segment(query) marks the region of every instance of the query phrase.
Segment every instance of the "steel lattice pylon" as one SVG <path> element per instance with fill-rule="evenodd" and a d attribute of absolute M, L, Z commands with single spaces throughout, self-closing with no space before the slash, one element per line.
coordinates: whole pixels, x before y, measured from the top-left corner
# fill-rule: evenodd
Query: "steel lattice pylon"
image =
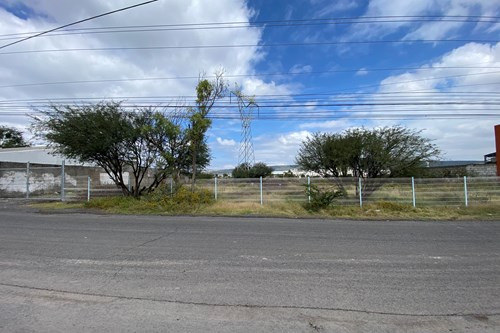
<path fill-rule="evenodd" d="M 239 92 L 236 96 L 238 100 L 238 105 L 240 117 L 242 124 L 242 129 L 240 145 L 239 149 L 238 164 L 240 165 L 244 164 L 250 167 L 255 163 L 255 159 L 253 145 L 252 141 L 251 126 L 251 121 L 253 116 L 253 112 L 257 105 L 252 99 L 248 99 Z"/>

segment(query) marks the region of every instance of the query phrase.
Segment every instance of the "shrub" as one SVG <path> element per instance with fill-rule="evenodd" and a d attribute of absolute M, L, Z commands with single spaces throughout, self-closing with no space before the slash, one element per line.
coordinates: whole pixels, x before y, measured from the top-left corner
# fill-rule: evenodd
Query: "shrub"
<path fill-rule="evenodd" d="M 265 163 L 260 162 L 253 165 L 247 164 L 248 163 L 243 163 L 237 166 L 232 172 L 232 176 L 235 178 L 257 178 L 261 177 L 265 178 L 271 175 L 273 171 L 273 168 L 266 165 Z"/>
<path fill-rule="evenodd" d="M 173 195 L 170 192 L 170 186 L 161 186 L 156 189 L 153 193 L 139 198 L 126 197 L 124 196 L 96 198 L 84 204 L 84 207 L 101 209 L 119 213 L 187 213 L 196 212 L 202 206 L 214 203 L 213 192 L 203 189 L 192 191 L 188 188 L 184 186 L 177 187 Z"/>
<path fill-rule="evenodd" d="M 318 211 L 318 210 L 330 207 L 336 199 L 346 196 L 346 191 L 342 188 L 324 188 L 320 189 L 317 185 L 306 185 L 306 194 L 310 197 L 310 201 L 305 206 L 306 209 L 313 211 Z"/>
<path fill-rule="evenodd" d="M 166 211 L 173 212 L 188 212 L 197 210 L 200 206 L 212 204 L 214 201 L 214 197 L 213 192 L 205 189 L 199 189 L 192 191 L 185 186 L 178 186 L 173 194 L 170 193 L 170 186 L 162 186 L 149 196 L 144 199 L 151 202 L 156 202 L 160 207 Z"/>

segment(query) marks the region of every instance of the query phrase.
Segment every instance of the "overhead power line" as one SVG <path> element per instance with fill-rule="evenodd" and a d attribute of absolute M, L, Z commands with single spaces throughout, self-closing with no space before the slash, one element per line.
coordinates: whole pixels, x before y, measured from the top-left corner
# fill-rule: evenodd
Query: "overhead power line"
<path fill-rule="evenodd" d="M 500 114 L 498 110 L 482 110 L 483 112 L 471 112 L 468 110 L 462 110 L 459 112 L 452 110 L 452 112 L 440 112 L 412 113 L 412 110 L 383 110 L 371 112 L 369 111 L 358 112 L 358 114 L 350 111 L 336 111 L 332 110 L 324 113 L 301 112 L 293 113 L 263 114 L 254 117 L 255 120 L 302 120 L 306 119 L 310 120 L 315 119 L 392 119 L 408 120 L 413 119 L 467 119 L 490 118 L 498 118 Z M 24 112 L 0 112 L 0 117 L 20 117 L 41 115 L 39 111 L 27 110 Z M 235 112 L 233 113 L 211 113 L 207 118 L 225 120 L 234 120 L 239 119 L 239 114 Z M 176 114 L 177 117 L 188 117 L 188 115 L 180 115 Z"/>
<path fill-rule="evenodd" d="M 451 23 L 498 23 L 499 19 L 449 19 L 445 17 L 443 18 L 399 19 L 383 20 L 378 19 L 374 20 L 356 20 L 346 21 L 342 20 L 328 21 L 323 20 L 319 21 L 312 19 L 307 21 L 285 20 L 280 21 L 244 22 L 211 23 L 203 24 L 177 24 L 135 25 L 122 26 L 69 29 L 56 33 L 45 34 L 44 37 L 48 37 L 72 35 L 100 34 L 119 33 L 155 32 L 176 31 L 209 30 L 230 29 L 267 28 L 281 28 L 303 26 L 345 25 L 354 24 L 406 23 L 423 23 L 428 22 Z M 6 34 L 0 35 L 1 40 L 13 40 L 28 33 L 20 33 L 18 34 Z"/>
<path fill-rule="evenodd" d="M 150 0 L 145 2 L 122 8 L 104 13 L 80 20 L 61 26 L 29 36 L 13 42 L 0 46 L 0 49 L 2 49 L 12 45 L 20 43 L 24 41 L 44 35 L 67 27 L 75 25 L 98 18 L 109 15 L 119 12 L 127 10 L 141 6 L 155 2 L 159 0 Z"/>
<path fill-rule="evenodd" d="M 39 50 L 30 50 L 6 52 L 0 52 L 0 55 L 28 54 L 39 53 L 66 52 L 101 51 L 115 51 L 148 50 L 203 49 L 237 48 L 260 47 L 264 48 L 277 47 L 319 46 L 347 45 L 366 44 L 374 44 L 427 43 L 467 43 L 471 42 L 482 43 L 496 43 L 500 42 L 500 39 L 415 39 L 413 40 L 375 40 L 347 41 L 312 42 L 283 43 L 261 44 L 244 44 L 222 45 L 191 45 L 175 46 L 169 45 L 153 46 L 131 47 L 112 47 L 90 48 L 49 49 Z"/>
<path fill-rule="evenodd" d="M 252 96 L 260 99 L 274 101 L 277 97 L 286 102 L 289 102 L 291 98 L 295 99 L 300 98 L 310 102 L 318 99 L 318 97 L 331 101 L 334 97 L 336 101 L 340 99 L 350 99 L 356 100 L 369 98 L 376 99 L 414 98 L 418 97 L 427 99 L 446 98 L 455 98 L 459 97 L 464 98 L 470 98 L 476 101 L 480 98 L 486 98 L 490 101 L 494 98 L 500 97 L 500 92 L 486 91 L 463 92 L 463 91 L 450 92 L 446 91 L 417 90 L 415 91 L 373 92 L 375 93 L 363 92 L 335 93 L 336 92 L 324 93 L 279 94 L 261 94 Z M 72 104 L 91 103 L 103 101 L 127 101 L 131 103 L 135 100 L 142 101 L 159 100 L 156 102 L 166 104 L 181 101 L 185 99 L 193 99 L 197 96 L 181 95 L 164 95 L 162 96 L 113 96 L 91 97 L 84 96 L 76 97 L 56 97 L 21 99 L 8 99 L 0 100 L 0 106 L 19 102 L 23 102 L 32 105 L 39 103 Z M 458 87 L 463 87 L 485 85 L 500 85 L 500 82 L 475 84 L 455 86 Z M 183 106 L 182 102 L 179 106 Z"/>
<path fill-rule="evenodd" d="M 299 97 L 312 99 L 317 96 L 336 98 L 340 96 L 391 96 L 420 95 L 424 94 L 425 97 L 442 95 L 451 96 L 473 96 L 477 101 L 477 97 L 489 98 L 499 96 L 500 92 L 494 91 L 439 91 L 424 89 L 422 90 L 414 90 L 383 92 L 351 92 L 339 91 L 312 93 L 288 94 L 259 94 L 253 95 L 253 97 L 264 98 L 276 97 L 289 98 L 295 98 Z M 38 102 L 68 104 L 80 103 L 84 101 L 89 101 L 88 103 L 103 101 L 112 101 L 156 99 L 164 99 L 161 103 L 169 103 L 195 98 L 197 97 L 193 95 L 163 95 L 159 96 L 108 96 L 90 97 L 86 96 L 66 97 L 52 97 L 24 99 L 8 99 L 0 100 L 0 105 L 8 103 L 17 102 L 35 103 Z M 456 88 L 478 86 L 493 86 L 500 85 L 500 82 L 491 82 L 487 83 L 469 84 L 452 86 Z"/>
<path fill-rule="evenodd" d="M 423 71 L 443 69 L 500 69 L 500 66 L 439 66 L 435 67 L 427 67 L 423 68 L 419 67 L 405 67 L 383 68 L 374 68 L 340 69 L 320 71 L 300 72 L 283 72 L 267 73 L 245 74 L 232 74 L 224 75 L 224 77 L 229 78 L 256 77 L 289 76 L 296 76 L 317 75 L 333 73 L 349 73 L 362 71 L 367 72 L 392 71 L 403 70 L 412 70 Z M 98 83 L 121 82 L 144 81 L 178 80 L 183 80 L 187 79 L 194 80 L 199 80 L 199 75 L 192 75 L 190 76 L 156 77 L 135 78 L 115 79 L 80 80 L 66 81 L 59 81 L 32 83 L 21 83 L 10 85 L 6 85 L 0 86 L 0 88 L 26 87 L 35 86 L 60 85 L 75 84 L 87 84 Z M 492 74 L 500 72 L 488 72 L 484 73 L 462 74 L 467 76 L 471 75 Z M 210 75 L 205 78 L 213 78 L 216 76 L 210 76 Z"/>
<path fill-rule="evenodd" d="M 282 20 L 239 21 L 187 23 L 169 24 L 135 25 L 96 27 L 69 29 L 59 29 L 63 32 L 56 35 L 71 34 L 98 33 L 103 30 L 113 30 L 111 31 L 104 31 L 104 33 L 117 32 L 122 29 L 127 29 L 123 32 L 132 32 L 139 31 L 133 29 L 152 29 L 150 30 L 139 30 L 144 31 L 185 30 L 240 28 L 284 26 L 311 25 L 350 24 L 383 23 L 401 23 L 424 22 L 435 22 L 492 23 L 497 23 L 500 19 L 500 17 L 494 16 L 476 16 L 454 15 L 432 16 L 422 16 L 400 15 L 398 16 L 373 16 L 351 17 L 314 18 L 304 19 Z M 0 37 L 10 37 L 14 38 L 27 35 L 42 33 L 39 31 L 34 32 L 14 33 L 0 35 Z M 49 34 L 53 36 L 56 34 Z"/>
<path fill-rule="evenodd" d="M 374 100 L 362 101 L 353 101 L 323 102 L 319 103 L 315 102 L 303 103 L 296 102 L 280 103 L 262 103 L 256 104 L 263 112 L 271 110 L 274 112 L 284 112 L 285 109 L 294 109 L 297 111 L 289 110 L 285 112 L 303 112 L 297 109 L 303 109 L 305 113 L 312 108 L 317 110 L 327 107 L 354 107 L 358 108 L 367 107 L 371 108 L 376 107 L 390 107 L 392 108 L 399 107 L 403 110 L 407 110 L 407 107 L 436 106 L 469 106 L 480 106 L 497 109 L 500 105 L 500 99 L 488 99 L 482 100 L 463 100 L 459 99 L 439 100 L 431 100 L 425 99 L 414 101 L 396 101 L 386 100 L 378 101 Z M 195 107 L 195 105 L 185 104 L 187 105 L 166 104 L 160 101 L 145 101 L 141 103 L 123 102 L 119 105 L 124 108 L 161 108 L 166 110 L 171 109 L 178 109 L 180 108 L 187 109 Z M 8 104 L 0 104 L 0 108 L 6 109 L 27 107 L 48 108 L 58 104 L 45 102 L 32 104 L 25 104 L 19 102 Z M 214 105 L 214 109 L 225 110 L 236 109 L 236 104 L 234 103 L 218 103 Z M 75 103 L 75 106 L 85 105 L 88 103 Z"/>

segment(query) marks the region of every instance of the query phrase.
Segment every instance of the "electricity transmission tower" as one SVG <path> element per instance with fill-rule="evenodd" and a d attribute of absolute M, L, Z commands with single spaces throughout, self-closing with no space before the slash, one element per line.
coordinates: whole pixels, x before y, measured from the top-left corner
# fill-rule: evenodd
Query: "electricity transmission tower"
<path fill-rule="evenodd" d="M 243 164 L 250 168 L 255 162 L 254 151 L 252 141 L 251 126 L 251 122 L 255 108 L 259 109 L 255 101 L 251 98 L 245 96 L 238 90 L 234 92 L 237 99 L 238 106 L 240 117 L 242 124 L 242 129 L 238 160 L 238 166 Z"/>

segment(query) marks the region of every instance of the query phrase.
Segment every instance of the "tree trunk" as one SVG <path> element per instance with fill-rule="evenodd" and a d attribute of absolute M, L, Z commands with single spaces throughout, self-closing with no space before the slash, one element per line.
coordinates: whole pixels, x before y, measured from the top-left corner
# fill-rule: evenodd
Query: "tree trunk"
<path fill-rule="evenodd" d="M 194 192 L 195 188 L 196 177 L 197 167 L 197 162 L 196 157 L 197 153 L 196 148 L 193 149 L 192 162 L 192 174 L 191 187 L 191 191 Z"/>

